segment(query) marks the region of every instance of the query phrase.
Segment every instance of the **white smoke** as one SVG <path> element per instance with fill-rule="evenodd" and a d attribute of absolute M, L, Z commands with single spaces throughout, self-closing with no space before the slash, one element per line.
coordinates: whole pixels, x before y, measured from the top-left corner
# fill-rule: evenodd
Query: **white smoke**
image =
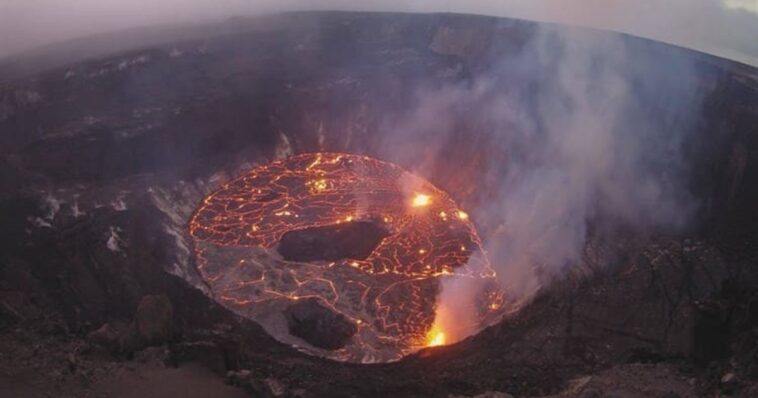
<path fill-rule="evenodd" d="M 690 214 L 693 204 L 683 190 L 682 181 L 673 180 L 665 174 L 681 167 L 679 148 L 685 131 L 656 131 L 664 137 L 651 137 L 645 119 L 632 120 L 628 116 L 637 100 L 633 96 L 635 72 L 628 70 L 633 61 L 627 57 L 624 44 L 616 38 L 569 30 L 559 34 L 541 31 L 532 43 L 534 54 L 529 56 L 531 62 L 555 64 L 551 86 L 541 98 L 537 110 L 541 134 L 529 130 L 532 126 L 516 126 L 527 137 L 519 139 L 519 146 L 531 154 L 525 162 L 514 162 L 507 172 L 499 200 L 492 202 L 488 213 L 501 213 L 504 224 L 487 240 L 489 253 L 499 266 L 500 274 L 507 290 L 518 297 L 532 294 L 545 278 L 562 272 L 566 267 L 579 262 L 587 233 L 587 223 L 599 212 L 626 224 L 641 227 L 654 226 L 658 227 L 681 226 Z M 559 40 L 560 55 L 546 54 L 552 40 Z M 670 150 L 660 153 L 665 159 L 650 159 L 658 149 L 656 145 L 670 146 Z M 653 162 L 663 161 L 672 166 L 672 170 L 659 169 Z M 686 67 L 678 70 L 682 78 L 691 72 Z M 508 103 L 519 113 L 518 103 Z M 635 126 L 624 125 L 634 121 Z"/>
<path fill-rule="evenodd" d="M 692 62 L 685 56 L 671 56 L 675 64 L 660 65 L 655 53 L 636 50 L 633 58 L 623 37 L 582 30 L 546 27 L 539 28 L 519 53 L 507 56 L 486 73 L 470 82 L 420 92 L 418 108 L 391 130 L 403 132 L 387 138 L 386 157 L 406 163 L 405 157 L 436 159 L 450 135 L 458 133 L 461 118 L 477 120 L 475 128 L 486 129 L 495 152 L 502 153 L 489 165 L 492 184 L 476 219 L 486 249 L 511 304 L 525 302 L 546 285 L 580 263 L 590 223 L 598 223 L 601 228 L 621 225 L 638 229 L 675 230 L 685 226 L 698 205 L 686 188 L 686 166 L 682 149 L 690 129 L 697 121 L 703 93 L 696 83 Z M 444 280 L 438 304 L 446 319 L 466 319 L 472 312 L 471 305 L 482 286 L 453 277 Z M 399 141 L 419 150 L 397 152 Z M 462 337 L 476 331 L 477 326 L 457 336 Z M 428 165 L 421 161 L 422 174 Z"/>

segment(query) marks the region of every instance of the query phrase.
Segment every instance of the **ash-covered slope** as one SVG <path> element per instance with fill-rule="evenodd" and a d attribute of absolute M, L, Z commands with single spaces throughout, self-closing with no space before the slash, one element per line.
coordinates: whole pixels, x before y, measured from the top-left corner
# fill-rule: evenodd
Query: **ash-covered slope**
<path fill-rule="evenodd" d="M 103 375 L 89 370 L 143 352 L 146 345 L 167 344 L 167 362 L 202 361 L 257 394 L 318 396 L 475 394 L 490 390 L 523 395 L 539 395 L 601 387 L 568 382 L 584 375 L 624 373 L 632 364 L 673 369 L 672 384 L 680 395 L 710 392 L 728 372 L 725 388 L 752 388 L 755 360 L 756 246 L 758 218 L 758 71 L 743 65 L 641 39 L 600 32 L 581 33 L 620 42 L 627 56 L 637 113 L 652 121 L 641 131 L 653 137 L 688 127 L 683 154 L 686 187 L 698 202 L 692 227 L 675 235 L 623 228 L 590 230 L 582 262 L 516 316 L 458 345 L 428 351 L 394 364 L 365 366 L 336 363 L 306 356 L 276 342 L 260 328 L 212 303 L 196 271 L 185 224 L 201 199 L 220 184 L 260 163 L 294 153 L 326 150 L 370 154 L 418 171 L 454 196 L 481 223 L 488 194 L 493 196 L 500 181 L 489 165 L 509 166 L 476 101 L 457 110 L 453 134 L 405 137 L 392 132 L 417 126 L 406 122 L 418 106 L 418 93 L 473 86 L 496 68 L 504 91 L 517 92 L 526 112 L 537 110 L 539 93 L 551 84 L 552 63 L 532 70 L 507 60 L 520 58 L 543 26 L 519 21 L 474 16 L 329 13 L 305 13 L 275 17 L 246 31 L 244 21 L 235 21 L 230 34 L 193 38 L 80 61 L 25 77 L 0 77 L 0 214 L 4 223 L 0 243 L 2 333 L 7 344 L 3 375 L 17 375 L 22 368 L 47 376 L 29 381 L 76 396 Z M 701 104 L 695 121 L 684 109 L 675 65 L 688 65 L 687 88 Z M 665 394 L 649 386 L 608 386 L 612 388 L 651 388 L 642 395 Z M 143 318 L 158 319 L 156 329 L 138 327 Z M 47 362 L 26 348 L 38 343 Z M 101 358 L 100 346 L 106 346 L 113 357 Z M 640 126 L 628 120 L 629 135 Z M 566 50 L 554 42 L 556 54 Z"/>

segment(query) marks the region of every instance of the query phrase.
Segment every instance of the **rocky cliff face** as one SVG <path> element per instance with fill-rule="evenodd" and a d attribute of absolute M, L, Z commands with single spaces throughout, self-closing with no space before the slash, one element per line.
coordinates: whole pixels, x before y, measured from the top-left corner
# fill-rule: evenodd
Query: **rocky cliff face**
<path fill-rule="evenodd" d="M 3 224 L 0 242 L 0 324 L 8 342 L 25 335 L 71 342 L 108 325 L 133 322 L 145 296 L 160 294 L 172 305 L 170 333 L 159 341 L 168 344 L 174 362 L 201 359 L 220 371 L 232 370 L 231 380 L 261 394 L 348 395 L 394 394 L 417 395 L 474 394 L 489 390 L 531 395 L 557 393 L 574 379 L 627 363 L 654 363 L 674 368 L 678 378 L 694 379 L 682 394 L 704 393 L 725 383 L 730 388 L 750 388 L 755 372 L 755 271 L 758 211 L 758 71 L 747 66 L 640 39 L 619 37 L 635 62 L 692 63 L 703 109 L 692 126 L 684 152 L 688 168 L 688 186 L 700 202 L 694 227 L 675 237 L 615 231 L 612 235 L 592 234 L 585 248 L 583 264 L 514 317 L 458 345 L 425 352 L 395 364 L 376 366 L 338 364 L 305 356 L 272 340 L 256 324 L 237 318 L 212 302 L 195 269 L 185 223 L 204 195 L 255 164 L 299 152 L 324 150 L 371 154 L 421 171 L 475 214 L 495 177 L 483 171 L 482 162 L 506 165 L 493 138 L 475 117 L 457 120 L 456 132 L 441 142 L 421 141 L 411 155 L 397 149 L 404 143 L 383 139 L 416 106 L 417 92 L 471 84 L 495 66 L 518 77 L 525 71 L 509 70 L 502 60 L 517 56 L 540 26 L 526 22 L 465 16 L 316 13 L 234 22 L 229 35 L 196 36 L 47 68 L 29 76 L 0 77 L 0 213 Z M 640 88 L 640 100 L 661 126 L 679 126 L 677 102 L 650 97 Z M 156 341 L 151 338 L 112 354 L 120 358 Z M 63 375 L 52 382 L 71 387 L 71 377 Z M 15 349 L 10 359 L 26 358 L 27 353 Z"/>

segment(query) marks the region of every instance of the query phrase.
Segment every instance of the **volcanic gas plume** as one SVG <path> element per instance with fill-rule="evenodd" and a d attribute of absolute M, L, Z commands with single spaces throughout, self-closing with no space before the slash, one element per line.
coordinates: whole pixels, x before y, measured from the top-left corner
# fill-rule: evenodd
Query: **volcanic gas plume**
<path fill-rule="evenodd" d="M 257 320 L 274 336 L 309 352 L 341 360 L 370 362 L 395 360 L 422 347 L 449 343 L 445 329 L 435 321 L 440 280 L 447 277 L 470 278 L 483 286 L 481 298 L 471 310 L 482 325 L 495 317 L 502 305 L 503 297 L 472 222 L 447 194 L 423 179 L 395 165 L 364 156 L 332 153 L 316 153 L 299 155 L 258 167 L 225 185 L 204 200 L 190 223 L 190 232 L 195 240 L 199 270 L 218 301 L 242 315 Z"/>

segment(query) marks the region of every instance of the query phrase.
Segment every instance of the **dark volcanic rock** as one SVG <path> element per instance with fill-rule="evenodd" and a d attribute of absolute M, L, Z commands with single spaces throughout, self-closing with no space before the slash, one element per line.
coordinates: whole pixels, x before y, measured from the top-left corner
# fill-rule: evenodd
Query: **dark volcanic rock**
<path fill-rule="evenodd" d="M 119 321 L 109 322 L 104 324 L 99 328 L 91 332 L 87 336 L 87 340 L 104 348 L 112 354 L 129 354 L 144 347 L 144 343 L 136 331 L 133 323 L 131 323 L 120 320 Z"/>
<path fill-rule="evenodd" d="M 285 311 L 290 333 L 295 336 L 299 337 L 316 347 L 333 350 L 343 347 L 347 342 L 357 331 L 357 327 L 341 314 L 336 313 L 320 304 L 317 299 L 309 299 L 299 301 L 289 306 Z"/>
<path fill-rule="evenodd" d="M 312 261 L 316 260 L 333 261 L 341 259 L 354 259 L 358 260 L 367 258 L 380 242 L 384 238 L 389 235 L 388 231 L 376 223 L 365 221 L 359 221 L 350 223 L 321 227 L 316 227 L 287 232 L 282 238 L 278 247 L 278 252 L 288 261 Z"/>
<path fill-rule="evenodd" d="M 88 340 L 96 344 L 103 346 L 107 348 L 116 347 L 118 342 L 118 332 L 116 328 L 112 325 L 110 323 L 106 323 L 96 330 L 93 331 L 87 335 Z"/>
<path fill-rule="evenodd" d="M 227 383 L 244 389 L 254 396 L 269 397 L 294 396 L 292 397 L 303 396 L 296 391 L 292 391 L 288 393 L 285 386 L 281 382 L 274 378 L 262 378 L 249 370 L 241 370 L 239 371 L 231 371 L 227 374 L 226 379 Z"/>
<path fill-rule="evenodd" d="M 191 362 L 197 362 L 202 364 L 218 374 L 225 374 L 228 369 L 228 356 L 221 345 L 213 341 L 200 341 L 196 342 L 184 342 L 171 347 L 171 360 L 176 363 Z"/>
<path fill-rule="evenodd" d="M 174 327 L 173 322 L 173 306 L 167 296 L 163 295 L 158 295 L 154 296 L 144 296 L 140 302 L 135 317 L 135 321 L 136 329 L 140 337 L 148 344 L 159 344 L 170 340 L 173 334 Z"/>

